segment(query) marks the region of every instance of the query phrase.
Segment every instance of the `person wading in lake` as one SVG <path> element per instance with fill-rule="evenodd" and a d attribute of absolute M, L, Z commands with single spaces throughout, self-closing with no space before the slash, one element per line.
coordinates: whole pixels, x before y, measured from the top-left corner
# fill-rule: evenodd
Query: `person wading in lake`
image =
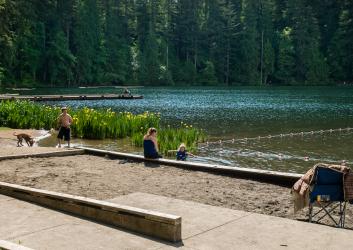
<path fill-rule="evenodd" d="M 194 155 L 188 152 L 187 153 L 186 146 L 183 142 L 179 147 L 176 154 L 176 158 L 177 160 L 186 161 L 186 160 L 188 156 L 195 157 Z"/>
<path fill-rule="evenodd" d="M 70 125 L 71 125 L 73 121 L 71 116 L 67 113 L 67 108 L 65 107 L 64 106 L 61 110 L 62 112 L 57 119 L 59 127 L 59 133 L 57 137 L 58 139 L 58 147 L 61 147 L 61 142 L 63 139 L 68 142 L 68 147 L 70 147 L 70 132 L 71 134 Z"/>
<path fill-rule="evenodd" d="M 157 132 L 158 131 L 154 128 L 149 128 L 146 135 L 144 137 L 144 157 L 147 158 L 157 159 L 158 158 L 162 158 L 162 157 L 158 152 Z"/>

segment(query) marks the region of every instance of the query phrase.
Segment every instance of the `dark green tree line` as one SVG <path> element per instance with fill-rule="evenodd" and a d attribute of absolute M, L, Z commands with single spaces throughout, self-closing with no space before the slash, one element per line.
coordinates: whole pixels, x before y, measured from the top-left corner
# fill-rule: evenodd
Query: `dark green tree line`
<path fill-rule="evenodd" d="M 112 85 L 130 84 L 149 85 L 249 85 L 277 84 L 302 85 L 333 84 L 353 83 L 353 1 L 347 0 L 170 0 L 0 0 L 0 86 L 29 86 L 38 85 L 49 86 Z"/>

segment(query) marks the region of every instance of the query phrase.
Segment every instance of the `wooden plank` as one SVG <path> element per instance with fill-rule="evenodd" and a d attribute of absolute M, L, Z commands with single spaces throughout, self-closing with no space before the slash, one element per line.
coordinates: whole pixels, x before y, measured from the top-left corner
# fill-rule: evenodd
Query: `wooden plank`
<path fill-rule="evenodd" d="M 127 229 L 136 232 L 161 239 L 173 242 L 177 242 L 181 240 L 181 216 L 172 215 L 118 204 L 83 197 L 37 189 L 22 186 L 8 183 L 0 182 L 0 193 L 12 197 L 31 202 L 51 208 L 67 212 L 99 222 Z"/>
<path fill-rule="evenodd" d="M 76 155 L 80 155 L 85 154 L 85 150 L 81 149 L 74 149 L 70 150 L 58 151 L 48 152 L 38 153 L 26 154 L 8 155 L 4 156 L 0 156 L 0 161 L 5 160 L 9 160 L 25 158 L 35 158 L 54 157 L 60 157 Z"/>
<path fill-rule="evenodd" d="M 243 168 L 230 166 L 226 166 L 210 164 L 199 163 L 186 161 L 180 161 L 165 159 L 150 159 L 142 157 L 144 156 L 125 153 L 96 149 L 85 147 L 80 147 L 78 148 L 83 149 L 87 152 L 85 153 L 102 156 L 107 156 L 124 159 L 127 159 L 139 162 L 149 162 L 162 165 L 167 165 L 176 167 L 186 169 L 197 171 L 204 171 L 233 176 L 263 181 L 271 183 L 278 184 L 286 186 L 292 186 L 303 174 L 281 172 L 265 170 L 257 169 Z"/>
<path fill-rule="evenodd" d="M 14 243 L 2 240 L 0 240 L 0 250 L 33 250 L 33 249 L 22 246 Z"/>

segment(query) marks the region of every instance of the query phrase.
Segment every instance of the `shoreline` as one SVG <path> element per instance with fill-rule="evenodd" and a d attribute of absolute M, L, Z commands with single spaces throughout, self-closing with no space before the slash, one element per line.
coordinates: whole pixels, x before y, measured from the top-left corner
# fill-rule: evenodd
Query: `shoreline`
<path fill-rule="evenodd" d="M 198 202 L 204 204 L 292 219 L 306 221 L 307 208 L 294 215 L 290 188 L 278 185 L 252 180 L 172 167 L 161 165 L 154 165 L 135 162 L 128 160 L 113 160 L 106 157 L 87 155 L 43 158 L 28 158 L 12 160 L 5 160 L 0 162 L 0 181 L 14 184 L 103 200 L 111 199 L 120 196 L 138 192 L 154 194 L 178 199 Z M 55 147 L 41 147 L 37 145 L 33 147 L 16 147 L 17 141 L 12 132 L 25 132 L 34 136 L 38 141 L 51 136 L 50 131 L 40 130 L 25 130 L 0 128 L 0 141 L 5 147 L 0 148 L 0 155 L 12 155 L 22 153 L 34 153 L 57 150 Z M 353 229 L 353 209 L 347 206 L 347 228 Z"/>
<path fill-rule="evenodd" d="M 12 135 L 15 133 L 19 134 L 20 133 L 25 133 L 29 135 L 34 138 L 35 142 L 33 146 L 33 148 L 38 148 L 38 142 L 42 140 L 51 136 L 51 135 L 50 131 L 46 130 L 26 129 L 14 129 L 6 127 L 1 127 L 0 130 L 0 143 L 2 147 L 13 147 L 13 146 L 17 147 L 17 140 L 16 136 Z M 28 147 L 24 140 L 23 143 L 24 147 Z"/>
<path fill-rule="evenodd" d="M 125 160 L 113 160 L 108 158 L 89 155 L 78 155 L 73 156 L 42 158 L 31 158 L 0 161 L 0 181 L 41 189 L 102 200 L 108 200 L 123 195 L 139 192 L 153 194 L 173 198 L 233 209 L 298 220 L 307 221 L 307 208 L 294 215 L 292 199 L 289 188 L 273 184 L 197 171 L 180 169 L 168 166 L 138 163 Z M 346 226 L 353 230 L 353 209 L 348 205 L 346 217 Z M 329 221 L 322 221 L 330 225 Z"/>

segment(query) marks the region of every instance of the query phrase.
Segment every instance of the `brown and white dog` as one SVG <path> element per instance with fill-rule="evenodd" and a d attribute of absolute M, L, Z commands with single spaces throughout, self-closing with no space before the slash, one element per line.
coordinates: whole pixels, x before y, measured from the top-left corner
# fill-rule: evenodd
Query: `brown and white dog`
<path fill-rule="evenodd" d="M 29 147 L 32 147 L 34 143 L 34 139 L 29 135 L 25 133 L 22 133 L 18 134 L 15 132 L 14 131 L 13 135 L 16 136 L 18 141 L 17 140 L 17 145 L 18 147 L 23 146 L 25 146 L 22 143 L 24 139 L 25 141 Z"/>

